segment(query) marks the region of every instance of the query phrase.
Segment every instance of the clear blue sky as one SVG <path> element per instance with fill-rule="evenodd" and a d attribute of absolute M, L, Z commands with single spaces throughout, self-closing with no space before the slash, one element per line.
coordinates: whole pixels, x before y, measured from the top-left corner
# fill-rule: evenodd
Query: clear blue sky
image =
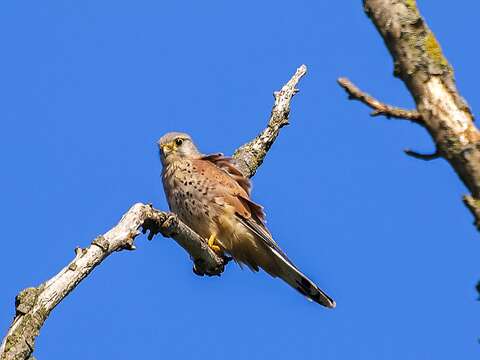
<path fill-rule="evenodd" d="M 302 62 L 310 68 L 293 102 L 290 127 L 285 128 L 254 180 L 254 199 L 266 207 L 270 231 L 292 259 L 335 298 L 339 306 L 333 312 L 309 302 L 277 280 L 230 265 L 222 278 L 201 278 L 193 275 L 187 255 L 172 240 L 159 237 L 151 242 L 137 238 L 138 251 L 113 254 L 50 315 L 38 339 L 35 355 L 40 359 L 129 359 L 152 358 L 191 359 L 391 359 L 478 359 L 479 316 L 474 285 L 480 277 L 480 239 L 472 224 L 472 218 L 460 200 L 466 190 L 444 160 L 426 163 L 404 156 L 402 148 L 430 151 L 434 148 L 427 132 L 410 123 L 369 117 L 365 106 L 349 101 L 335 82 L 338 76 L 347 76 L 364 89 L 394 105 L 412 107 L 413 103 L 402 82 L 392 77 L 393 63 L 374 27 L 364 14 L 360 1 L 61 1 L 9 1 L 0 3 L 0 82 L 2 225 L 2 250 L 0 254 L 0 328 L 2 338 L 13 316 L 14 295 L 23 288 L 40 284 L 72 259 L 75 246 L 87 246 L 94 237 L 108 230 L 134 202 L 151 202 L 161 209 L 166 209 L 155 142 L 166 131 L 179 130 L 190 132 L 203 152 L 230 152 L 254 136 L 266 123 L 273 101 L 272 92 L 280 87 Z M 477 32 L 471 29 L 478 21 L 479 3 L 460 0 L 453 6 L 438 6 L 438 1 L 424 0 L 419 5 L 456 71 L 459 88 L 474 110 L 479 110 Z"/>

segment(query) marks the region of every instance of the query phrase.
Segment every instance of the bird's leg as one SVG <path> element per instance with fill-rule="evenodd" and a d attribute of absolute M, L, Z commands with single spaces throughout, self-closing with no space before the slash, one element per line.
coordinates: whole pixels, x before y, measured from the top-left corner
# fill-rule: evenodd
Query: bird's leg
<path fill-rule="evenodd" d="M 212 233 L 209 238 L 208 241 L 208 245 L 212 250 L 218 254 L 221 254 L 222 252 L 221 248 L 217 245 L 215 245 L 216 235 L 217 234 Z"/>

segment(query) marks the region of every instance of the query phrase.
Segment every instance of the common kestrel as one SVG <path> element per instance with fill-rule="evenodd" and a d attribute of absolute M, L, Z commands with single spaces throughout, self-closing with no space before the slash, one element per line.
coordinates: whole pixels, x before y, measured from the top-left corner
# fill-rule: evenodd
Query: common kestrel
<path fill-rule="evenodd" d="M 335 308 L 335 302 L 293 264 L 273 239 L 265 224 L 265 215 L 262 207 L 250 199 L 250 181 L 236 168 L 233 160 L 220 154 L 205 155 L 200 153 L 188 134 L 172 132 L 163 136 L 158 142 L 161 160 L 163 166 L 162 177 L 165 193 L 171 210 L 186 224 L 201 236 L 208 240 L 209 246 L 219 254 L 228 253 L 239 264 L 245 264 L 255 272 L 261 268 L 274 277 L 279 277 L 306 297 L 326 307 Z"/>

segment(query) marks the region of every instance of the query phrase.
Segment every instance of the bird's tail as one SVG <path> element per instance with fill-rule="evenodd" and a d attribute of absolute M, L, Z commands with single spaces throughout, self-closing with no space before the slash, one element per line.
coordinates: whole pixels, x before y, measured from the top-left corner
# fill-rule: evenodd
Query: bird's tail
<path fill-rule="evenodd" d="M 262 221 L 263 213 L 262 208 L 248 199 L 241 198 L 244 204 L 247 204 L 252 211 L 252 218 L 247 218 L 239 214 L 237 216 L 241 223 L 251 232 L 252 238 L 251 247 L 244 241 L 237 241 L 236 243 L 241 245 L 239 250 L 232 249 L 232 255 L 255 271 L 260 267 L 274 277 L 279 277 L 291 286 L 309 299 L 329 308 L 334 308 L 337 304 L 313 282 L 307 277 L 292 263 L 274 240 Z M 240 255 L 246 250 L 246 254 Z"/>
<path fill-rule="evenodd" d="M 281 270 L 277 275 L 288 284 L 310 300 L 329 308 L 335 308 L 337 303 L 330 297 L 305 275 L 282 253 L 278 253 L 275 249 L 271 249 L 276 258 L 277 265 Z"/>

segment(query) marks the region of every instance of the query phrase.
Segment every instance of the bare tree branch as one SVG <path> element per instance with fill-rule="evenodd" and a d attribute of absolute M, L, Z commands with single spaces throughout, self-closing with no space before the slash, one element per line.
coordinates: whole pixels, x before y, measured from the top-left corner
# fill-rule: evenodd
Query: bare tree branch
<path fill-rule="evenodd" d="M 199 272 L 209 275 L 219 275 L 224 269 L 224 260 L 216 255 L 208 246 L 203 239 L 184 224 L 180 222 L 176 216 L 170 213 L 161 212 L 148 205 L 137 203 L 125 214 L 117 225 L 106 233 L 95 238 L 89 246 L 83 249 L 79 248 L 75 249 L 75 258 L 56 275 L 39 286 L 25 289 L 16 297 L 16 314 L 13 322 L 0 348 L 1 359 L 27 359 L 33 351 L 35 339 L 41 327 L 51 311 L 62 300 L 98 265 L 108 256 L 117 251 L 135 249 L 133 244 L 136 236 L 140 233 L 139 229 L 150 230 L 150 238 L 157 233 L 161 233 L 165 236 L 174 238 L 183 248 L 189 252 Z"/>
<path fill-rule="evenodd" d="M 423 125 L 422 119 L 420 113 L 415 110 L 407 110 L 392 106 L 381 102 L 370 95 L 364 92 L 357 87 L 347 78 L 339 78 L 337 81 L 342 88 L 346 91 L 349 96 L 349 99 L 362 102 L 374 110 L 371 114 L 371 116 L 376 116 L 383 115 L 389 118 L 405 119 Z"/>
<path fill-rule="evenodd" d="M 148 205 L 137 203 L 125 213 L 118 224 L 106 233 L 94 239 L 88 247 L 75 249 L 75 258 L 56 275 L 37 287 L 32 287 L 22 290 L 15 299 L 16 313 L 12 323 L 0 346 L 0 360 L 16 360 L 31 359 L 37 335 L 52 310 L 85 278 L 107 257 L 117 251 L 135 249 L 134 241 L 142 229 L 144 233 L 149 231 L 149 240 L 157 233 L 172 238 L 189 253 L 194 263 L 194 272 L 199 275 L 221 275 L 229 259 L 220 257 L 208 246 L 206 241 L 178 219 L 175 214 L 159 211 Z M 236 151 L 234 157 L 244 174 L 249 177 L 253 176 L 257 168 L 261 165 L 266 154 L 278 135 L 280 128 L 288 123 L 288 119 L 291 99 L 297 91 L 295 87 L 300 79 L 306 72 L 306 68 L 303 64 L 291 79 L 280 91 L 275 93 L 275 103 L 267 128 L 256 138 Z"/>
<path fill-rule="evenodd" d="M 307 66 L 301 65 L 291 79 L 284 85 L 280 91 L 274 92 L 275 101 L 267 127 L 254 139 L 237 149 L 234 154 L 237 164 L 239 168 L 245 176 L 250 177 L 254 175 L 257 169 L 262 163 L 268 151 L 278 135 L 281 128 L 289 123 L 290 103 L 292 98 L 298 91 L 296 86 L 300 80 L 307 72 Z"/>
<path fill-rule="evenodd" d="M 364 9 L 376 27 L 382 37 L 394 60 L 394 75 L 403 80 L 415 100 L 418 112 L 422 120 L 422 124 L 429 132 L 436 144 L 437 152 L 434 156 L 440 155 L 448 161 L 471 193 L 468 198 L 467 204 L 474 215 L 476 224 L 480 224 L 480 133 L 473 123 L 473 116 L 466 102 L 460 95 L 455 84 L 453 69 L 444 56 L 438 42 L 419 12 L 415 0 L 364 0 Z M 375 105 L 375 101 L 367 102 L 364 97 L 364 102 L 370 106 Z"/>

